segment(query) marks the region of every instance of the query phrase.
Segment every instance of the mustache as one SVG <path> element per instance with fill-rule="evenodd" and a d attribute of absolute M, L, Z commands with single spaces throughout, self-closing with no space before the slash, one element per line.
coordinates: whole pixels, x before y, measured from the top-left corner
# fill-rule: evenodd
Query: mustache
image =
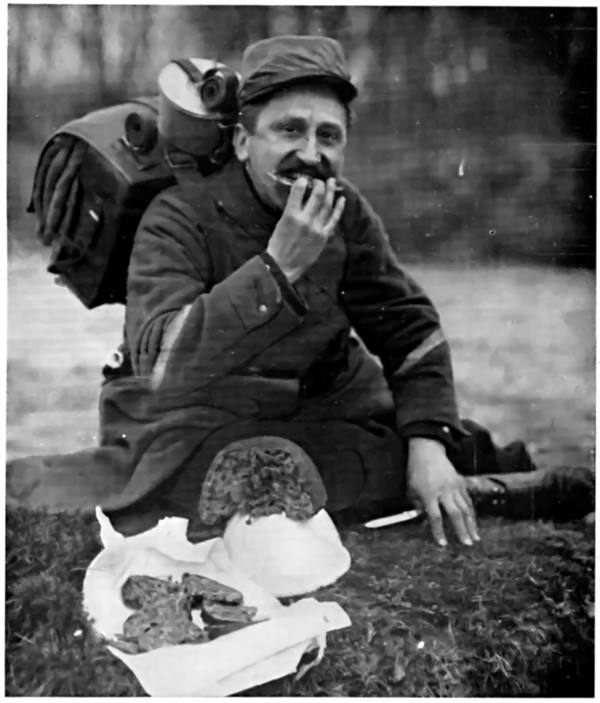
<path fill-rule="evenodd" d="M 287 177 L 294 177 L 300 175 L 304 175 L 324 181 L 331 177 L 335 177 L 335 173 L 329 164 L 325 162 L 318 165 L 309 165 L 296 161 L 288 163 L 283 163 L 278 169 L 277 173 L 282 176 Z"/>

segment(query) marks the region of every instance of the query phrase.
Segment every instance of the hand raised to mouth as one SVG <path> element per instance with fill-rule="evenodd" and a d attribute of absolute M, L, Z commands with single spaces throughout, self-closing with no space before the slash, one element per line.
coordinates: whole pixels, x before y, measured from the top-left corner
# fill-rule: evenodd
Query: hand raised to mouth
<path fill-rule="evenodd" d="M 327 179 L 326 183 L 318 179 L 313 179 L 311 192 L 306 200 L 306 194 L 309 184 L 308 178 L 302 174 L 292 183 L 289 196 L 282 215 L 276 226 L 267 246 L 267 252 L 276 262 L 291 283 L 299 279 L 306 270 L 316 262 L 332 235 L 344 209 L 346 201 L 344 195 L 335 201 L 336 182 L 334 178 Z"/>

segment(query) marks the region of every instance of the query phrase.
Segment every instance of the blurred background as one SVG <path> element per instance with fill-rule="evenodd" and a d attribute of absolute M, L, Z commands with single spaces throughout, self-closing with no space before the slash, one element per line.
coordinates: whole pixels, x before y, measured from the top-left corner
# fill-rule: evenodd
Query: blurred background
<path fill-rule="evenodd" d="M 543 463 L 591 463 L 594 449 L 595 378 L 596 8 L 590 8 L 274 6 L 14 5 L 9 8 L 8 77 L 9 81 L 8 202 L 9 226 L 7 455 L 67 451 L 96 444 L 100 371 L 108 352 L 121 341 L 123 306 L 106 306 L 90 311 L 45 271 L 49 255 L 37 241 L 35 216 L 25 214 L 37 156 L 46 138 L 66 120 L 134 96 L 156 93 L 157 72 L 172 58 L 184 56 L 218 58 L 238 70 L 243 49 L 253 40 L 281 33 L 329 34 L 342 41 L 353 77 L 361 89 L 347 157 L 347 175 L 359 185 L 384 221 L 403 265 L 422 283 L 438 307 L 452 350 L 461 413 L 488 425 L 500 442 L 525 437 Z"/>
<path fill-rule="evenodd" d="M 35 246 L 31 217 L 24 217 L 36 155 L 47 136 L 62 123 L 95 108 L 107 106 L 136 95 L 156 93 L 156 75 L 170 59 L 180 56 L 216 57 L 238 70 L 242 51 L 249 42 L 271 35 L 290 33 L 328 34 L 342 41 L 360 96 L 355 104 L 356 119 L 348 155 L 347 175 L 359 184 L 384 219 L 396 248 L 405 260 L 416 257 L 448 261 L 524 260 L 590 267 L 595 264 L 596 8 L 589 8 L 312 7 L 274 6 L 12 5 L 9 10 L 9 246 Z"/>

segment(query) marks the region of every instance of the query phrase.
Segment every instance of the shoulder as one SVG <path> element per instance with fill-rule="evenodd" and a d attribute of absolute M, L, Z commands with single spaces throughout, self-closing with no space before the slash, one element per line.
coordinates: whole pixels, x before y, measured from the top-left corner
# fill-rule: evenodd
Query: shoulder
<path fill-rule="evenodd" d="M 177 220 L 182 218 L 195 222 L 203 210 L 210 201 L 209 192 L 205 179 L 200 177 L 192 182 L 172 186 L 162 191 L 155 196 L 144 213 L 142 222 L 147 222 L 157 218 L 173 218 Z"/>
<path fill-rule="evenodd" d="M 194 195 L 189 186 L 177 184 L 162 191 L 156 195 L 145 211 L 139 223 L 134 238 L 130 266 L 133 270 L 139 261 L 146 262 L 150 259 L 164 261 L 164 257 L 186 258 L 193 261 L 206 255 L 205 239 L 201 223 L 203 218 L 194 202 Z M 197 188 L 199 200 L 206 200 L 200 195 L 204 190 L 203 184 L 198 184 Z"/>
<path fill-rule="evenodd" d="M 177 184 L 158 193 L 144 212 L 137 229 L 134 244 L 160 241 L 167 246 L 178 246 L 195 249 L 199 247 L 206 248 L 205 240 L 208 232 L 212 230 L 219 218 L 214 192 L 213 176 L 203 177 L 199 176 Z"/>

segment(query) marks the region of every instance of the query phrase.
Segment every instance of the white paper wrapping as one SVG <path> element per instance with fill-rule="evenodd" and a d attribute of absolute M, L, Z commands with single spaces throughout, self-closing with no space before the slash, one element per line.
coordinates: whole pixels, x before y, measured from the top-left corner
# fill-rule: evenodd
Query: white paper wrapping
<path fill-rule="evenodd" d="M 192 545 L 186 538 L 187 521 L 180 518 L 165 518 L 157 526 L 142 534 L 126 538 L 115 531 L 104 514 L 97 509 L 104 549 L 88 567 L 83 586 L 83 604 L 96 632 L 110 640 L 121 633 L 124 622 L 132 611 L 122 603 L 121 588 L 130 575 L 141 574 L 178 580 L 186 572 L 207 576 L 242 592 L 245 604 L 257 608 L 256 620 L 267 620 L 203 643 L 171 646 L 135 655 L 127 654 L 109 645 L 109 650 L 130 668 L 148 694 L 154 696 L 222 696 L 232 694 L 295 672 L 301 657 L 308 650 L 320 648 L 314 664 L 320 661 L 325 645 L 325 632 L 349 626 L 350 620 L 339 604 L 306 598 L 286 607 L 263 587 L 255 583 L 231 562 L 222 539 L 218 538 Z"/>
<path fill-rule="evenodd" d="M 230 560 L 255 582 L 274 595 L 281 597 L 305 594 L 333 583 L 349 569 L 351 560 L 329 515 L 322 509 L 309 520 L 302 522 L 292 520 L 281 514 L 249 519 L 242 515 L 233 515 L 225 529 L 223 538 Z"/>

